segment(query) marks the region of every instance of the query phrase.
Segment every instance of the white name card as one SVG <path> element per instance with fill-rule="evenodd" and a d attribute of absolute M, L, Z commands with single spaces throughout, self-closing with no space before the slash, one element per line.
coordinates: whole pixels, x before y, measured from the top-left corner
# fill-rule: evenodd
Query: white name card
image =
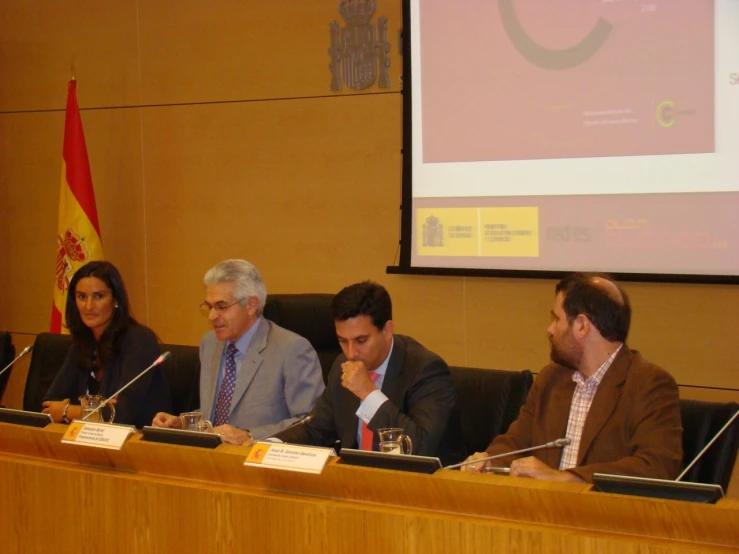
<path fill-rule="evenodd" d="M 253 445 L 243 465 L 251 466 L 268 467 L 268 468 L 317 474 L 321 473 L 329 457 L 336 454 L 332 448 L 323 448 L 280 443 L 258 442 Z"/>
<path fill-rule="evenodd" d="M 116 425 L 112 424 L 88 422 L 80 420 L 74 420 L 69 426 L 62 438 L 62 443 L 76 444 L 93 447 L 109 449 L 120 450 L 129 435 L 136 430 L 133 426 Z"/>

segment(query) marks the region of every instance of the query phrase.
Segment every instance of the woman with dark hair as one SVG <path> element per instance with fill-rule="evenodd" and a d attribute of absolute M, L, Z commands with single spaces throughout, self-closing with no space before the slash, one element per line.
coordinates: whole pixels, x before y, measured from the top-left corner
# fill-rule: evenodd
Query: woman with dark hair
<path fill-rule="evenodd" d="M 157 338 L 152 330 L 136 321 L 130 313 L 128 297 L 120 273 L 109 261 L 93 261 L 78 269 L 71 280 L 65 308 L 66 324 L 72 338 L 72 343 L 64 363 L 44 398 L 42 413 L 49 413 L 54 421 L 66 423 L 82 415 L 78 397 L 85 394 L 98 394 L 107 398 L 149 366 L 161 354 Z M 162 370 L 159 365 L 135 382 L 115 399 L 115 422 L 142 427 L 149 424 L 157 412 L 171 410 L 170 393 Z"/>

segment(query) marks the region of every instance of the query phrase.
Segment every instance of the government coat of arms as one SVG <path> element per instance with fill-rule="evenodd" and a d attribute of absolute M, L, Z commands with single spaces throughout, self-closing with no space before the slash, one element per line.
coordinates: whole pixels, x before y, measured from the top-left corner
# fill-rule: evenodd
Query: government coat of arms
<path fill-rule="evenodd" d="M 346 25 L 341 28 L 335 20 L 330 25 L 331 46 L 328 51 L 331 61 L 329 67 L 331 74 L 330 91 L 342 91 L 342 83 L 354 90 L 362 90 L 372 86 L 377 80 L 378 88 L 389 88 L 391 84 L 389 74 L 390 61 L 389 54 L 391 48 L 387 35 L 387 18 L 379 17 L 375 26 L 371 21 L 376 9 L 376 2 L 372 0 L 342 0 L 339 4 L 338 9 Z"/>
<path fill-rule="evenodd" d="M 57 236 L 56 285 L 61 292 L 66 292 L 69 287 L 71 276 L 74 272 L 74 264 L 80 264 L 86 262 L 90 256 L 87 246 L 83 237 L 73 228 L 68 228 L 64 233 Z"/>
<path fill-rule="evenodd" d="M 422 227 L 422 247 L 440 247 L 444 246 L 444 226 L 436 216 L 432 215 L 425 219 L 425 222 Z"/>

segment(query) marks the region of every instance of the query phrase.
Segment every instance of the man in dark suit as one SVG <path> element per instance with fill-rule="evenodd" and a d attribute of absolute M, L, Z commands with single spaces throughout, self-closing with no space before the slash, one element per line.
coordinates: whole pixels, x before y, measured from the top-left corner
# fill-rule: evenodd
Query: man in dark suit
<path fill-rule="evenodd" d="M 577 273 L 564 278 L 557 286 L 551 324 L 547 330 L 551 344 L 551 363 L 540 372 L 518 417 L 506 434 L 496 437 L 485 453 L 472 454 L 469 461 L 548 443 L 562 437 L 570 438 L 570 444 L 561 449 L 550 448 L 537 451 L 531 456 L 495 459 L 491 465 L 510 465 L 510 475 L 561 481 L 592 481 L 593 473 L 607 473 L 667 479 L 673 479 L 678 475 L 682 458 L 682 431 L 677 384 L 666 371 L 644 359 L 639 352 L 630 350 L 625 343 L 630 324 L 631 310 L 628 298 L 618 285 L 605 275 Z M 481 471 L 485 462 L 464 467 L 469 471 Z"/>
<path fill-rule="evenodd" d="M 334 297 L 332 308 L 338 339 L 343 351 L 334 363 L 330 372 L 326 389 L 315 405 L 309 421 L 278 433 L 275 437 L 286 442 L 332 447 L 338 439 L 343 447 L 378 450 L 377 430 L 384 428 L 402 428 L 412 441 L 414 455 L 438 456 L 446 465 L 464 457 L 459 416 L 449 369 L 445 361 L 410 337 L 395 334 L 390 296 L 381 284 L 362 282 L 345 288 Z"/>

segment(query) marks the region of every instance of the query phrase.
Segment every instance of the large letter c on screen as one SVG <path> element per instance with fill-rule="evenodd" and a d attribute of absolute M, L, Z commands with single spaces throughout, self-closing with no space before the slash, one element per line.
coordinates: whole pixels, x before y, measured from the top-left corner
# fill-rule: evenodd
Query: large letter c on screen
<path fill-rule="evenodd" d="M 521 25 L 515 13 L 513 6 L 513 0 L 498 0 L 499 11 L 503 26 L 510 40 L 519 53 L 531 63 L 543 69 L 550 70 L 561 70 L 573 68 L 585 62 L 597 52 L 606 41 L 612 29 L 612 25 L 601 17 L 587 36 L 577 44 L 567 49 L 559 50 L 544 48 L 531 39 Z"/>
<path fill-rule="evenodd" d="M 671 127 L 675 123 L 674 116 L 674 111 L 675 103 L 669 100 L 665 100 L 660 103 L 657 108 L 656 113 L 656 117 L 658 122 L 662 127 L 667 128 Z"/>

